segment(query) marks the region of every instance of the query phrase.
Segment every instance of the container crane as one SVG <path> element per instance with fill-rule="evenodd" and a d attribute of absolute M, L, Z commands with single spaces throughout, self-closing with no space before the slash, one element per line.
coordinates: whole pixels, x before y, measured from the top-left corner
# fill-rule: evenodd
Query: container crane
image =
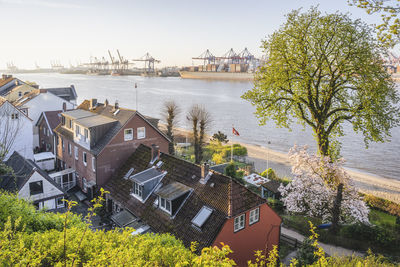
<path fill-rule="evenodd" d="M 146 53 L 145 55 L 138 59 L 134 59 L 131 61 L 141 61 L 145 63 L 144 68 L 144 72 L 147 73 L 155 73 L 154 63 L 159 63 L 162 61 L 154 59 L 149 53 Z"/>

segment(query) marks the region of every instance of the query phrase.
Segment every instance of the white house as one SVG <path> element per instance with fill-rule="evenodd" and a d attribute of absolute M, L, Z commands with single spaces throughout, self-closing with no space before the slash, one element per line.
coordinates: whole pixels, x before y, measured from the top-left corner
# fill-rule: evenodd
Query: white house
<path fill-rule="evenodd" d="M 14 152 L 6 162 L 6 165 L 12 168 L 15 175 L 7 174 L 0 177 L 0 188 L 7 191 L 17 193 L 20 198 L 32 201 L 35 206 L 39 209 L 45 208 L 50 210 L 62 208 L 66 205 L 63 200 L 66 195 L 65 191 L 51 178 L 32 161 L 24 158 L 18 152 Z"/>
<path fill-rule="evenodd" d="M 0 97 L 0 144 L 3 146 L 0 149 L 0 153 L 6 152 L 4 160 L 6 160 L 16 151 L 21 155 L 29 159 L 33 159 L 33 142 L 32 138 L 33 134 L 32 121 L 28 116 L 5 99 L 2 97 Z"/>
<path fill-rule="evenodd" d="M 53 94 L 44 89 L 37 89 L 22 97 L 13 103 L 14 105 L 19 108 L 32 119 L 33 135 L 33 146 L 38 148 L 39 144 L 39 133 L 38 128 L 36 124 L 41 114 L 46 111 L 63 110 L 74 109 L 75 104 L 69 102 L 64 99 Z"/>

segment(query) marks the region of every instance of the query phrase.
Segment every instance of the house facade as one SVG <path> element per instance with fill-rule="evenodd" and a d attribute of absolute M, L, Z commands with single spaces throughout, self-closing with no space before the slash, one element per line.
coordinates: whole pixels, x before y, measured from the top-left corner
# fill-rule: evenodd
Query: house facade
<path fill-rule="evenodd" d="M 0 183 L 0 188 L 7 191 L 15 193 L 21 198 L 32 201 L 35 206 L 39 209 L 45 208 L 51 210 L 61 208 L 65 205 L 63 200 L 66 195 L 65 191 L 58 184 L 36 165 L 33 161 L 26 159 L 17 152 L 14 152 L 6 162 L 6 165 L 13 169 L 15 176 L 8 174 L 1 176 Z"/>
<path fill-rule="evenodd" d="M 40 116 L 44 111 L 65 110 L 74 109 L 75 105 L 45 90 L 41 89 L 37 89 L 27 94 L 22 98 L 12 103 L 32 119 L 33 137 L 33 146 L 38 148 L 40 147 L 39 138 L 39 130 L 36 124 Z"/>
<path fill-rule="evenodd" d="M 4 145 L 4 150 L 7 150 L 4 160 L 6 160 L 16 151 L 25 158 L 29 159 L 33 159 L 33 142 L 32 137 L 33 133 L 32 124 L 32 120 L 21 111 L 8 101 L 0 96 L 0 143 Z"/>
<path fill-rule="evenodd" d="M 207 165 L 199 166 L 167 154 L 157 151 L 156 146 L 150 147 L 141 144 L 128 159 L 115 176 L 106 183 L 105 189 L 110 192 L 106 197 L 107 210 L 112 212 L 117 225 L 135 226 L 135 222 L 141 221 L 144 225 L 139 226 L 139 230 L 160 233 L 171 233 L 189 247 L 192 241 L 198 242 L 198 251 L 207 246 L 221 246 L 221 242 L 228 244 L 234 253 L 229 256 L 240 266 L 247 266 L 247 260 L 254 260 L 254 251 L 260 250 L 267 255 L 274 245 L 279 245 L 281 219 L 267 204 L 265 200 L 231 178 L 214 171 L 209 171 Z M 131 214 L 136 219 L 129 224 L 117 220 L 120 216 L 126 218 L 127 213 Z"/>
<path fill-rule="evenodd" d="M 121 108 L 117 104 L 113 106 L 106 103 L 105 104 L 97 103 L 96 99 L 86 100 L 75 110 L 60 113 L 62 122 L 55 130 L 58 136 L 57 157 L 58 165 L 60 169 L 73 169 L 75 173 L 76 184 L 86 193 L 91 197 L 96 188 L 103 186 L 120 167 L 139 145 L 143 143 L 149 145 L 155 144 L 159 146 L 163 152 L 167 152 L 169 140 L 162 132 L 145 117 L 137 111 Z"/>
<path fill-rule="evenodd" d="M 38 127 L 39 141 L 39 148 L 40 152 L 52 152 L 56 156 L 57 140 L 57 136 L 53 131 L 61 122 L 61 116 L 62 110 L 58 110 L 54 111 L 50 111 L 42 112 L 35 126 Z"/>

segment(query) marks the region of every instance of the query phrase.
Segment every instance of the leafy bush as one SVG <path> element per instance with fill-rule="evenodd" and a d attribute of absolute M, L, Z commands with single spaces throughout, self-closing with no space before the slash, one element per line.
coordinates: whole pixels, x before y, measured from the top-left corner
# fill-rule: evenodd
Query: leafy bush
<path fill-rule="evenodd" d="M 300 247 L 298 250 L 297 255 L 296 257 L 300 265 L 300 266 L 304 266 L 309 265 L 313 263 L 317 260 L 317 255 L 316 257 L 315 253 L 317 250 L 313 245 L 313 240 L 309 238 L 305 238 Z"/>
<path fill-rule="evenodd" d="M 342 236 L 363 241 L 371 241 L 377 245 L 385 247 L 393 246 L 395 239 L 395 234 L 387 228 L 385 228 L 378 226 L 371 226 L 363 224 L 358 223 L 350 225 L 346 226 L 343 226 L 340 231 Z"/>
<path fill-rule="evenodd" d="M 400 217 L 400 205 L 396 203 L 389 200 L 388 200 L 368 194 L 364 194 L 364 201 L 372 208 L 378 209 L 387 212 L 392 215 Z"/>
<path fill-rule="evenodd" d="M 58 214 L 45 212 L 44 210 L 38 211 L 36 209 L 32 204 L 25 200 L 19 198 L 15 195 L 4 191 L 0 191 L 0 230 L 3 229 L 4 225 L 9 218 L 11 220 L 11 224 L 14 225 L 15 221 L 20 217 L 20 227 L 24 226 L 26 232 L 30 233 L 39 231 L 42 232 L 47 230 L 54 229 L 60 231 L 63 229 L 63 218 Z M 79 227 L 81 228 L 84 227 L 84 223 L 82 221 L 80 216 L 76 215 L 71 215 L 70 220 L 70 226 Z"/>
<path fill-rule="evenodd" d="M 271 168 L 267 168 L 269 169 L 264 170 L 260 175 L 264 177 L 268 177 L 270 179 L 274 180 L 278 179 L 277 175 L 276 175 L 274 170 Z"/>

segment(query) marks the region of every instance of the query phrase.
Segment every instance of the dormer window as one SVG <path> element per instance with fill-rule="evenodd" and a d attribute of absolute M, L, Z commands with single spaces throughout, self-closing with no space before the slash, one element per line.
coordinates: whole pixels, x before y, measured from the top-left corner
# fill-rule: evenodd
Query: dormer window
<path fill-rule="evenodd" d="M 68 119 L 68 126 L 71 130 L 72 128 L 72 120 L 70 119 Z"/>
<path fill-rule="evenodd" d="M 80 133 L 80 129 L 79 125 L 75 125 L 76 135 L 76 137 L 78 137 Z"/>
<path fill-rule="evenodd" d="M 175 216 L 186 200 L 192 191 L 192 189 L 185 185 L 178 182 L 174 182 L 164 186 L 155 192 L 159 197 L 159 205 L 160 209 L 166 212 L 171 216 Z"/>
<path fill-rule="evenodd" d="M 61 116 L 62 125 L 65 126 L 66 122 L 65 121 L 65 117 L 63 116 Z"/>
<path fill-rule="evenodd" d="M 87 142 L 89 135 L 88 129 L 84 129 L 84 141 Z"/>
<path fill-rule="evenodd" d="M 171 201 L 167 200 L 168 199 L 162 198 L 160 196 L 159 204 L 160 202 L 160 209 L 164 210 L 165 211 L 170 214 L 171 214 Z"/>
<path fill-rule="evenodd" d="M 133 194 L 137 197 L 141 199 L 143 199 L 143 185 L 139 185 L 138 183 L 134 182 L 134 187 Z"/>
<path fill-rule="evenodd" d="M 138 128 L 137 129 L 137 139 L 142 139 L 146 137 L 146 133 L 145 129 L 146 131 L 145 127 L 140 127 Z"/>

